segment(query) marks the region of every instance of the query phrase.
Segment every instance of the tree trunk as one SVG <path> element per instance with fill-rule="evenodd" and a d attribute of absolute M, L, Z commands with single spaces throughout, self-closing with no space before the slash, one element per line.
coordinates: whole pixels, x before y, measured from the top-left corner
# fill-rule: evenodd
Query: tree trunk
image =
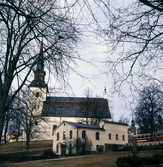
<path fill-rule="evenodd" d="M 1 145 L 3 131 L 4 119 L 4 108 L 3 110 L 1 106 L 0 108 L 0 143 Z"/>
<path fill-rule="evenodd" d="M 30 150 L 29 149 L 29 143 L 30 141 L 28 136 L 27 134 L 26 143 L 26 151 Z"/>
<path fill-rule="evenodd" d="M 4 142 L 7 143 L 6 137 L 7 133 L 8 127 L 9 118 L 7 116 L 6 118 L 6 123 L 4 135 Z"/>

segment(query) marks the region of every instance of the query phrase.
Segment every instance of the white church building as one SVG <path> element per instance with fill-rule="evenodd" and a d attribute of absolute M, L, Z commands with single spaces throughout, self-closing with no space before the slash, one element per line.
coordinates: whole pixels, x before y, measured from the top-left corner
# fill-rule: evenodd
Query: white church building
<path fill-rule="evenodd" d="M 123 123 L 113 122 L 111 118 L 108 102 L 107 98 L 98 98 L 76 97 L 62 97 L 48 96 L 48 87 L 45 81 L 45 76 L 46 74 L 44 70 L 43 51 L 41 46 L 40 52 L 39 61 L 36 68 L 33 81 L 29 84 L 29 112 L 32 112 L 35 116 L 39 118 L 35 122 L 35 127 L 33 130 L 33 140 L 53 140 L 53 151 L 57 153 L 62 155 L 70 153 L 70 151 L 76 153 L 82 150 L 69 149 L 74 148 L 73 144 L 73 140 L 79 138 L 83 139 L 86 137 L 91 140 L 92 144 L 91 150 L 94 151 L 98 150 L 100 146 L 104 151 L 110 149 L 111 145 L 115 144 L 118 145 L 126 145 L 128 142 L 128 125 Z"/>

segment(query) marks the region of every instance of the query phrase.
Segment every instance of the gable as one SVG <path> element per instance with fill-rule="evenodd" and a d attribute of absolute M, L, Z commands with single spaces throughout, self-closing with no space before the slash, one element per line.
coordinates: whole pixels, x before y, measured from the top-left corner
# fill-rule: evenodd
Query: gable
<path fill-rule="evenodd" d="M 84 111 L 87 109 L 91 110 L 86 114 L 88 114 L 87 117 L 90 118 L 111 118 L 111 116 L 109 108 L 107 99 L 99 98 L 88 98 L 70 97 L 47 97 L 46 101 L 44 103 L 42 112 L 42 116 L 61 117 L 86 117 L 86 116 Z"/>

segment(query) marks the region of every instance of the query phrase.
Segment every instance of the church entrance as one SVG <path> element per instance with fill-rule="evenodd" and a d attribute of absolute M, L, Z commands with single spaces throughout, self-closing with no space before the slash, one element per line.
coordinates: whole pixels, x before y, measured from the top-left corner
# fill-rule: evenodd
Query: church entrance
<path fill-rule="evenodd" d="M 66 155 L 66 143 L 62 143 L 61 146 L 61 155 L 64 156 Z"/>

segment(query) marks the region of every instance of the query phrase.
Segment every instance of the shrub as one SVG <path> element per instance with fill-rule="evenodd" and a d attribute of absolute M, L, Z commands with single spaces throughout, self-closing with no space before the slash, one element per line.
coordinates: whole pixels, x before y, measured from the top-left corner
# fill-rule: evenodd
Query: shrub
<path fill-rule="evenodd" d="M 118 157 L 116 161 L 117 166 L 120 167 L 127 167 L 123 165 L 126 165 L 126 161 L 127 157 Z"/>
<path fill-rule="evenodd" d="M 132 151 L 133 149 L 133 147 L 131 146 L 127 146 L 129 145 L 126 146 L 121 149 L 118 150 L 122 151 Z"/>
<path fill-rule="evenodd" d="M 152 156 L 154 157 L 148 157 L 144 158 L 146 157 L 141 158 L 136 155 L 132 156 L 124 157 L 118 157 L 116 161 L 117 166 L 120 167 L 134 167 L 141 166 L 145 164 L 156 165 L 162 163 L 163 163 L 163 155 L 159 155 L 155 154 L 155 155 Z"/>
<path fill-rule="evenodd" d="M 163 155 L 160 155 L 154 154 L 152 158 L 150 160 L 150 164 L 158 164 L 163 163 Z"/>
<path fill-rule="evenodd" d="M 123 157 L 118 157 L 117 162 L 116 160 L 116 164 L 119 166 L 117 167 L 136 167 L 140 165 L 143 165 L 144 164 L 144 160 L 143 160 L 139 157 L 135 155 L 133 156 L 124 157 L 122 158 Z"/>
<path fill-rule="evenodd" d="M 46 159 L 53 158 L 57 157 L 55 153 L 51 150 L 52 151 L 42 151 L 41 154 L 42 159 Z"/>

